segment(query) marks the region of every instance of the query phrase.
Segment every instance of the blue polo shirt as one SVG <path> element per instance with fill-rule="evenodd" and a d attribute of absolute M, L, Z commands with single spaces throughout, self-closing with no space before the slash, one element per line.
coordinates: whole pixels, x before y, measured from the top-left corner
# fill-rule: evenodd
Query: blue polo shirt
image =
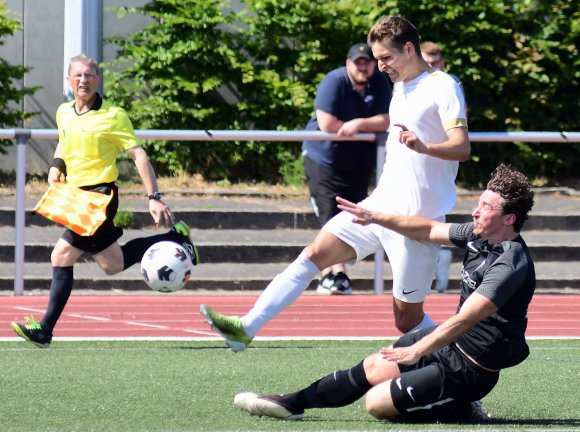
<path fill-rule="evenodd" d="M 344 122 L 357 118 L 365 118 L 388 113 L 391 96 L 391 86 L 387 77 L 376 70 L 367 85 L 363 94 L 357 92 L 349 78 L 345 66 L 329 72 L 318 87 L 315 102 L 315 109 L 319 109 L 334 116 Z M 340 141 L 304 141 L 302 147 L 303 155 L 317 163 L 337 170 L 350 171 L 374 167 L 376 163 L 376 142 Z M 315 113 L 309 121 L 305 129 L 311 131 L 320 131 Z"/>

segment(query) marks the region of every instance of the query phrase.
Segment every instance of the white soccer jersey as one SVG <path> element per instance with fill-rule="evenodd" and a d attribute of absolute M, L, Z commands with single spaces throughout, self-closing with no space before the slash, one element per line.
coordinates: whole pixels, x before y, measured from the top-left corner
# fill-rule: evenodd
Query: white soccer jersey
<path fill-rule="evenodd" d="M 456 199 L 455 181 L 459 163 L 417 153 L 398 141 L 400 128 L 392 126 L 386 144 L 387 156 L 377 188 L 364 202 L 364 206 L 382 211 L 406 215 L 417 215 L 439 220 L 452 210 Z M 459 85 L 451 76 L 437 69 L 430 69 L 408 83 L 395 82 L 389 111 L 391 125 L 402 124 L 415 133 L 421 141 L 432 144 L 447 141 L 446 130 L 460 126 L 467 126 L 464 97 Z"/>

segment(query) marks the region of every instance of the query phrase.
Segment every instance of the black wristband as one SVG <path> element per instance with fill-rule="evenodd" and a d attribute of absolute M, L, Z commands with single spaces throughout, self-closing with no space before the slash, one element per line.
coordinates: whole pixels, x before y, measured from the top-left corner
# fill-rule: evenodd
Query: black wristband
<path fill-rule="evenodd" d="M 65 161 L 61 158 L 53 158 L 50 165 L 49 166 L 49 171 L 51 167 L 53 167 L 57 168 L 60 172 L 66 176 L 67 174 L 66 165 Z"/>
<path fill-rule="evenodd" d="M 154 192 L 153 194 L 149 195 L 148 196 L 149 200 L 152 200 L 161 201 L 161 195 L 163 195 L 159 192 Z"/>

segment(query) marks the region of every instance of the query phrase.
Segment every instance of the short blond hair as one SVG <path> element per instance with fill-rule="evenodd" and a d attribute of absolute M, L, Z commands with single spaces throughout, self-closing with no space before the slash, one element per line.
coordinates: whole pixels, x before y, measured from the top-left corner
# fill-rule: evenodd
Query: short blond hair
<path fill-rule="evenodd" d="M 78 55 L 74 56 L 70 59 L 69 63 L 68 72 L 69 76 L 72 63 L 82 63 L 91 67 L 95 71 L 96 75 L 100 75 L 98 64 L 96 60 L 84 54 L 80 54 Z"/>

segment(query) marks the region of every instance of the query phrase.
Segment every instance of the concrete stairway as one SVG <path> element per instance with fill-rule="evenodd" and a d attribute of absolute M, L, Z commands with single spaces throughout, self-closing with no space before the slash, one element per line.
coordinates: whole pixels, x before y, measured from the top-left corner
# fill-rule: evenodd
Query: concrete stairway
<path fill-rule="evenodd" d="M 253 195 L 214 195 L 176 192 L 165 197 L 179 220 L 183 219 L 193 228 L 192 235 L 201 255 L 202 263 L 196 267 L 192 279 L 184 290 L 206 290 L 245 291 L 262 290 L 272 278 L 300 253 L 303 247 L 313 239 L 319 229 L 306 196 L 280 197 Z M 523 234 L 535 259 L 539 289 L 550 291 L 580 291 L 580 195 L 554 191 L 538 191 L 534 210 L 526 224 Z M 25 235 L 25 292 L 48 290 L 51 277 L 50 252 L 63 229 L 40 217 L 27 211 Z M 129 292 L 148 289 L 142 281 L 138 264 L 114 277 L 104 275 L 89 256 L 84 256 L 75 267 L 75 289 L 108 290 L 115 292 Z M 10 197 L 0 198 L 0 292 L 9 293 L 14 287 L 14 204 L 10 204 Z M 127 230 L 119 242 L 124 243 L 130 239 L 159 232 L 150 227 L 151 219 L 146 208 L 147 201 L 127 195 L 121 197 L 122 209 L 133 211 L 135 218 L 134 228 Z M 371 292 L 373 285 L 374 263 L 371 258 L 348 269 L 357 292 Z M 461 194 L 455 208 L 449 218 L 450 222 L 471 220 L 470 212 L 479 194 Z M 461 269 L 462 251 L 453 248 L 453 260 L 450 275 L 450 290 L 456 289 Z M 384 261 L 384 285 L 387 292 L 392 286 L 392 277 L 389 264 Z M 38 198 L 32 198 L 26 202 L 26 209 L 32 209 Z"/>

